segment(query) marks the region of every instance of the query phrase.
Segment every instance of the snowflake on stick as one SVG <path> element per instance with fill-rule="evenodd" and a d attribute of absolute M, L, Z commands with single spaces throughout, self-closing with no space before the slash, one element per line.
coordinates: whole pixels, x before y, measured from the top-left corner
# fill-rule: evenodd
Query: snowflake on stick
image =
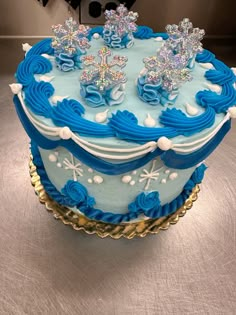
<path fill-rule="evenodd" d="M 65 165 L 65 169 L 68 170 L 72 170 L 73 174 L 73 177 L 74 181 L 77 181 L 77 176 L 83 176 L 83 169 L 81 167 L 81 163 L 79 162 L 75 164 L 74 158 L 72 154 L 70 152 L 71 160 L 70 162 L 67 158 L 64 159 L 63 164 Z"/>
<path fill-rule="evenodd" d="M 54 25 L 52 26 L 52 30 L 55 36 L 52 42 L 52 46 L 56 51 L 58 53 L 67 53 L 70 55 L 76 54 L 77 50 L 81 50 L 84 51 L 90 47 L 89 42 L 87 37 L 90 29 L 88 26 L 80 25 L 78 25 L 76 21 L 71 17 L 65 21 L 64 26 L 62 24 Z"/>
<path fill-rule="evenodd" d="M 146 190 L 148 189 L 151 182 L 151 180 L 152 180 L 156 181 L 159 177 L 159 171 L 160 171 L 162 167 L 158 169 L 155 170 L 157 160 L 153 160 L 150 172 L 145 169 L 143 169 L 143 173 L 141 174 L 140 175 L 141 179 L 139 179 L 139 181 L 140 183 L 144 181 L 146 181 L 146 184 L 144 188 Z"/>
<path fill-rule="evenodd" d="M 146 57 L 143 61 L 147 70 L 146 79 L 146 83 L 155 84 L 160 84 L 165 91 L 171 92 L 179 87 L 182 82 L 190 81 L 192 78 L 188 69 L 186 68 L 188 61 L 186 54 L 176 54 L 164 44 L 158 52 L 156 56 Z"/>
<path fill-rule="evenodd" d="M 121 37 L 125 35 L 126 34 L 131 34 L 137 30 L 137 26 L 136 23 L 135 23 L 138 17 L 138 13 L 132 11 L 128 11 L 128 9 L 122 4 L 121 4 L 117 7 L 116 11 L 114 10 L 106 10 L 104 14 L 105 14 L 106 21 L 107 20 L 105 24 L 104 29 L 109 30 L 117 34 Z"/>
<path fill-rule="evenodd" d="M 104 47 L 98 51 L 98 55 L 100 62 L 96 61 L 96 56 L 90 55 L 82 57 L 82 59 L 84 66 L 89 68 L 83 71 L 80 79 L 82 84 L 95 84 L 100 91 L 103 91 L 118 84 L 126 82 L 126 77 L 125 73 L 119 70 L 115 70 L 112 68 L 117 67 L 121 68 L 125 67 L 127 61 L 127 57 L 115 55 L 109 63 L 109 58 L 112 54 L 110 50 L 106 47 Z"/>
<path fill-rule="evenodd" d="M 166 44 L 170 46 L 171 49 L 178 53 L 187 53 L 189 56 L 191 59 L 194 55 L 202 50 L 202 46 L 201 39 L 202 41 L 204 34 L 205 36 L 205 31 L 202 29 L 197 28 L 193 28 L 193 25 L 188 18 L 184 18 L 178 25 L 175 24 L 166 26 L 166 30 L 169 37 L 167 41 L 166 40 Z"/>

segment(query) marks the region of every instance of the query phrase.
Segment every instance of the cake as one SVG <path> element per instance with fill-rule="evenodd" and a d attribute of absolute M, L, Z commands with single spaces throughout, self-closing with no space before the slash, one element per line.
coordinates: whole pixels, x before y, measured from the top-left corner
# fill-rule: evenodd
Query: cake
<path fill-rule="evenodd" d="M 14 103 L 20 119 L 31 141 L 31 153 L 42 185 L 51 199 L 75 213 L 106 224 L 126 224 L 165 217 L 177 211 L 190 196 L 195 186 L 201 183 L 206 169 L 204 161 L 216 148 L 230 129 L 231 119 L 236 117 L 235 73 L 209 51 L 202 49 L 200 41 L 204 32 L 198 29 L 193 29 L 191 22 L 186 18 L 178 25 L 167 25 L 167 33 L 155 33 L 147 26 L 136 26 L 137 13 L 127 12 L 122 4 L 116 11 L 106 12 L 107 22 L 104 27 L 96 27 L 92 29 L 77 24 L 70 18 L 65 25 L 53 26 L 54 39 L 48 38 L 39 42 L 32 47 L 24 43 L 25 59 L 19 64 L 16 74 L 16 83 L 10 84 L 14 97 Z M 129 18 L 127 26 L 120 30 L 120 24 L 115 20 L 118 16 L 118 21 Z"/>

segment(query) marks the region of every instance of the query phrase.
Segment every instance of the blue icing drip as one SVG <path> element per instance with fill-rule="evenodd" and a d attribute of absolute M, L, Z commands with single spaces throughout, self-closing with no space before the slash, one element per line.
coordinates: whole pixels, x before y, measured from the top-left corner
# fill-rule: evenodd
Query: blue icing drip
<path fill-rule="evenodd" d="M 179 154 L 172 150 L 169 150 L 165 152 L 161 155 L 161 158 L 164 163 L 167 167 L 178 169 L 186 169 L 192 167 L 196 165 L 205 159 L 213 152 L 223 139 L 224 137 L 230 129 L 231 125 L 231 121 L 229 119 L 223 126 L 217 134 L 202 147 L 200 149 L 189 154 Z"/>
<path fill-rule="evenodd" d="M 56 125 L 61 126 L 59 127 L 67 126 L 74 132 L 78 132 L 82 136 L 94 136 L 95 133 L 97 137 L 105 137 L 114 136 L 114 134 L 108 125 L 104 125 L 87 120 L 81 117 L 84 112 L 84 108 L 79 102 L 72 99 L 70 100 L 65 99 L 61 102 L 58 102 L 56 106 L 52 108 L 51 115 L 50 117 Z"/>
<path fill-rule="evenodd" d="M 178 133 L 175 129 L 170 127 L 160 128 L 148 128 L 141 126 L 137 125 L 137 118 L 134 122 L 134 119 L 130 117 L 136 117 L 128 111 L 122 111 L 124 112 L 118 110 L 116 114 L 113 114 L 109 121 L 109 125 L 114 131 L 117 137 L 121 139 L 125 139 L 139 143 L 145 143 L 148 141 L 155 141 L 162 136 L 169 137 L 167 138 L 172 138 L 178 135 Z"/>
<path fill-rule="evenodd" d="M 49 118 L 51 117 L 51 114 L 52 108 L 48 100 L 48 98 L 52 96 L 54 92 L 54 90 L 53 86 L 49 83 L 43 81 L 39 82 L 35 81 L 32 81 L 25 89 L 25 101 L 27 105 L 35 114 Z"/>
<path fill-rule="evenodd" d="M 31 146 L 31 150 L 33 157 L 33 162 L 37 168 L 37 172 L 40 177 L 41 182 L 49 196 L 62 205 L 71 207 L 75 207 L 90 219 L 116 224 L 129 221 L 138 218 L 139 214 L 143 213 L 154 219 L 164 216 L 166 216 L 176 211 L 187 199 L 191 193 L 193 188 L 202 181 L 206 167 L 202 165 L 196 169 L 189 180 L 186 184 L 181 194 L 171 202 L 162 206 L 160 205 L 159 194 L 156 190 L 150 193 L 142 193 L 138 195 L 134 201 L 128 205 L 129 212 L 125 214 L 115 214 L 111 212 L 104 212 L 100 209 L 92 208 L 95 203 L 94 198 L 89 196 L 87 189 L 80 183 L 70 180 L 66 184 L 63 188 L 61 194 L 50 181 L 46 172 L 37 146 L 32 141 Z"/>
<path fill-rule="evenodd" d="M 57 67 L 62 71 L 67 72 L 72 71 L 76 69 L 81 69 L 82 67 L 82 63 L 80 59 L 83 54 L 83 53 L 71 55 L 66 53 L 61 53 L 57 55 L 55 59 Z"/>
<path fill-rule="evenodd" d="M 52 39 L 51 38 L 47 38 L 37 43 L 28 51 L 26 56 L 29 57 L 33 55 L 40 55 L 45 53 L 46 54 L 52 55 L 54 54 L 54 50 L 51 46 Z"/>
<path fill-rule="evenodd" d="M 114 164 L 103 160 L 94 156 L 83 149 L 72 140 L 71 139 L 65 140 L 52 140 L 45 137 L 32 125 L 22 108 L 21 104 L 17 95 L 13 98 L 17 113 L 26 132 L 33 142 L 34 141 L 40 147 L 47 150 L 51 150 L 57 147 L 61 146 L 65 148 L 69 151 L 78 159 L 83 163 L 91 167 L 99 172 L 109 175 L 117 175 L 126 173 L 141 167 L 143 166 L 156 157 L 161 155 L 162 151 L 159 149 L 154 150 L 154 151 L 149 153 L 142 157 L 142 158 L 118 164 L 116 163 Z"/>
<path fill-rule="evenodd" d="M 52 66 L 51 62 L 47 59 L 39 55 L 34 55 L 30 56 L 27 56 L 19 65 L 17 69 L 16 75 L 18 82 L 24 85 L 25 86 L 29 85 L 31 82 L 35 80 L 34 78 L 34 74 L 44 74 L 49 72 L 52 70 Z"/>
<path fill-rule="evenodd" d="M 162 112 L 161 116 L 159 117 L 160 121 L 164 126 L 171 127 L 175 128 L 180 134 L 185 136 L 189 136 L 197 132 L 200 132 L 206 128 L 210 127 L 214 124 L 215 120 L 215 111 L 211 107 L 207 107 L 205 112 L 200 115 L 196 117 L 187 117 L 182 111 L 175 108 L 171 109 L 167 108 L 166 110 Z"/>
<path fill-rule="evenodd" d="M 87 104 L 91 107 L 98 107 L 106 105 L 106 102 L 104 97 L 98 90 L 96 86 L 92 85 L 83 85 L 81 82 L 80 85 L 80 92 L 81 96 L 85 99 Z"/>
<path fill-rule="evenodd" d="M 61 191 L 64 196 L 65 194 L 65 205 L 73 207 L 75 206 L 80 207 L 92 207 L 95 203 L 95 199 L 89 196 L 87 190 L 81 183 L 71 180 L 70 179 L 62 189 Z"/>
<path fill-rule="evenodd" d="M 133 33 L 134 37 L 138 39 L 148 39 L 158 37 L 162 37 L 163 39 L 167 39 L 168 37 L 167 33 L 154 33 L 152 29 L 150 27 L 146 26 L 138 26 L 137 29 L 137 31 Z"/>

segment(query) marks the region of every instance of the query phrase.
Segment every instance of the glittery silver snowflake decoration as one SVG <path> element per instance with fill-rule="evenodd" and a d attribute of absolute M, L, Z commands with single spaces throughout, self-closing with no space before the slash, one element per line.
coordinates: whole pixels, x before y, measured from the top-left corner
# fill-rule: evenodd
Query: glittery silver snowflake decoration
<path fill-rule="evenodd" d="M 121 68 L 125 67 L 127 61 L 127 57 L 115 55 L 109 63 L 109 58 L 112 54 L 110 50 L 106 47 L 102 47 L 98 52 L 98 56 L 101 62 L 98 62 L 96 56 L 92 55 L 89 55 L 82 57 L 83 65 L 88 68 L 83 71 L 80 79 L 82 84 L 86 84 L 87 85 L 92 83 L 95 84 L 100 91 L 103 91 L 120 83 L 126 83 L 126 76 L 124 72 L 117 70 L 111 68 L 117 67 Z"/>
<path fill-rule="evenodd" d="M 81 24 L 79 25 L 78 26 L 77 22 L 71 17 L 65 21 L 64 26 L 60 24 L 52 26 L 52 30 L 55 36 L 54 37 L 52 42 L 52 46 L 56 51 L 58 53 L 67 53 L 71 55 L 75 54 L 78 50 L 80 50 L 84 51 L 90 47 L 89 42 L 87 37 L 89 32 L 90 28 Z"/>
<path fill-rule="evenodd" d="M 193 25 L 188 18 L 184 18 L 178 25 L 175 24 L 166 26 L 166 30 L 169 37 L 167 41 L 166 40 L 166 45 L 170 45 L 168 46 L 177 53 L 188 54 L 190 59 L 194 56 L 194 55 L 202 50 L 202 46 L 201 39 L 202 41 L 204 34 L 205 36 L 205 31 L 202 29 L 197 28 L 193 28 Z"/>
<path fill-rule="evenodd" d="M 165 91 L 171 92 L 179 87 L 181 83 L 192 80 L 189 69 L 186 68 L 188 61 L 188 57 L 184 54 L 176 54 L 170 49 L 164 45 L 163 45 L 157 53 L 157 55 L 155 56 L 148 57 L 143 60 L 146 69 L 148 70 L 146 76 L 146 83 L 155 84 L 160 84 Z"/>
<path fill-rule="evenodd" d="M 137 26 L 136 23 L 135 23 L 138 17 L 138 13 L 132 11 L 128 11 L 128 9 L 122 4 L 121 4 L 117 7 L 116 11 L 114 10 L 106 10 L 104 14 L 105 14 L 106 22 L 104 28 L 105 29 L 109 30 L 117 34 L 121 37 L 125 35 L 126 34 L 131 34 L 137 30 Z"/>

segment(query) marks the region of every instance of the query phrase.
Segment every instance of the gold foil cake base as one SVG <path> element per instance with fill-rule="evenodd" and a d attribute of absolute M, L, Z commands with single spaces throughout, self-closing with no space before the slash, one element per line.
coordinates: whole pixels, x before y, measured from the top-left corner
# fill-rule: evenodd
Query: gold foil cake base
<path fill-rule="evenodd" d="M 196 185 L 188 199 L 185 201 L 184 205 L 171 215 L 157 219 L 149 219 L 133 223 L 110 224 L 90 219 L 81 214 L 76 214 L 69 209 L 60 205 L 49 197 L 40 181 L 40 177 L 37 173 L 37 169 L 32 160 L 32 156 L 31 155 L 29 166 L 30 170 L 31 182 L 37 195 L 41 203 L 45 204 L 47 210 L 53 214 L 54 218 L 62 221 L 65 225 L 69 225 L 75 230 L 82 230 L 89 234 L 96 234 L 102 238 L 109 236 L 114 239 L 118 239 L 122 237 L 129 239 L 131 239 L 136 236 L 143 237 L 149 234 L 157 234 L 161 230 L 167 230 L 170 225 L 176 224 L 179 220 L 179 218 L 184 216 L 187 210 L 192 209 L 193 202 L 197 200 L 200 189 L 199 185 Z"/>

